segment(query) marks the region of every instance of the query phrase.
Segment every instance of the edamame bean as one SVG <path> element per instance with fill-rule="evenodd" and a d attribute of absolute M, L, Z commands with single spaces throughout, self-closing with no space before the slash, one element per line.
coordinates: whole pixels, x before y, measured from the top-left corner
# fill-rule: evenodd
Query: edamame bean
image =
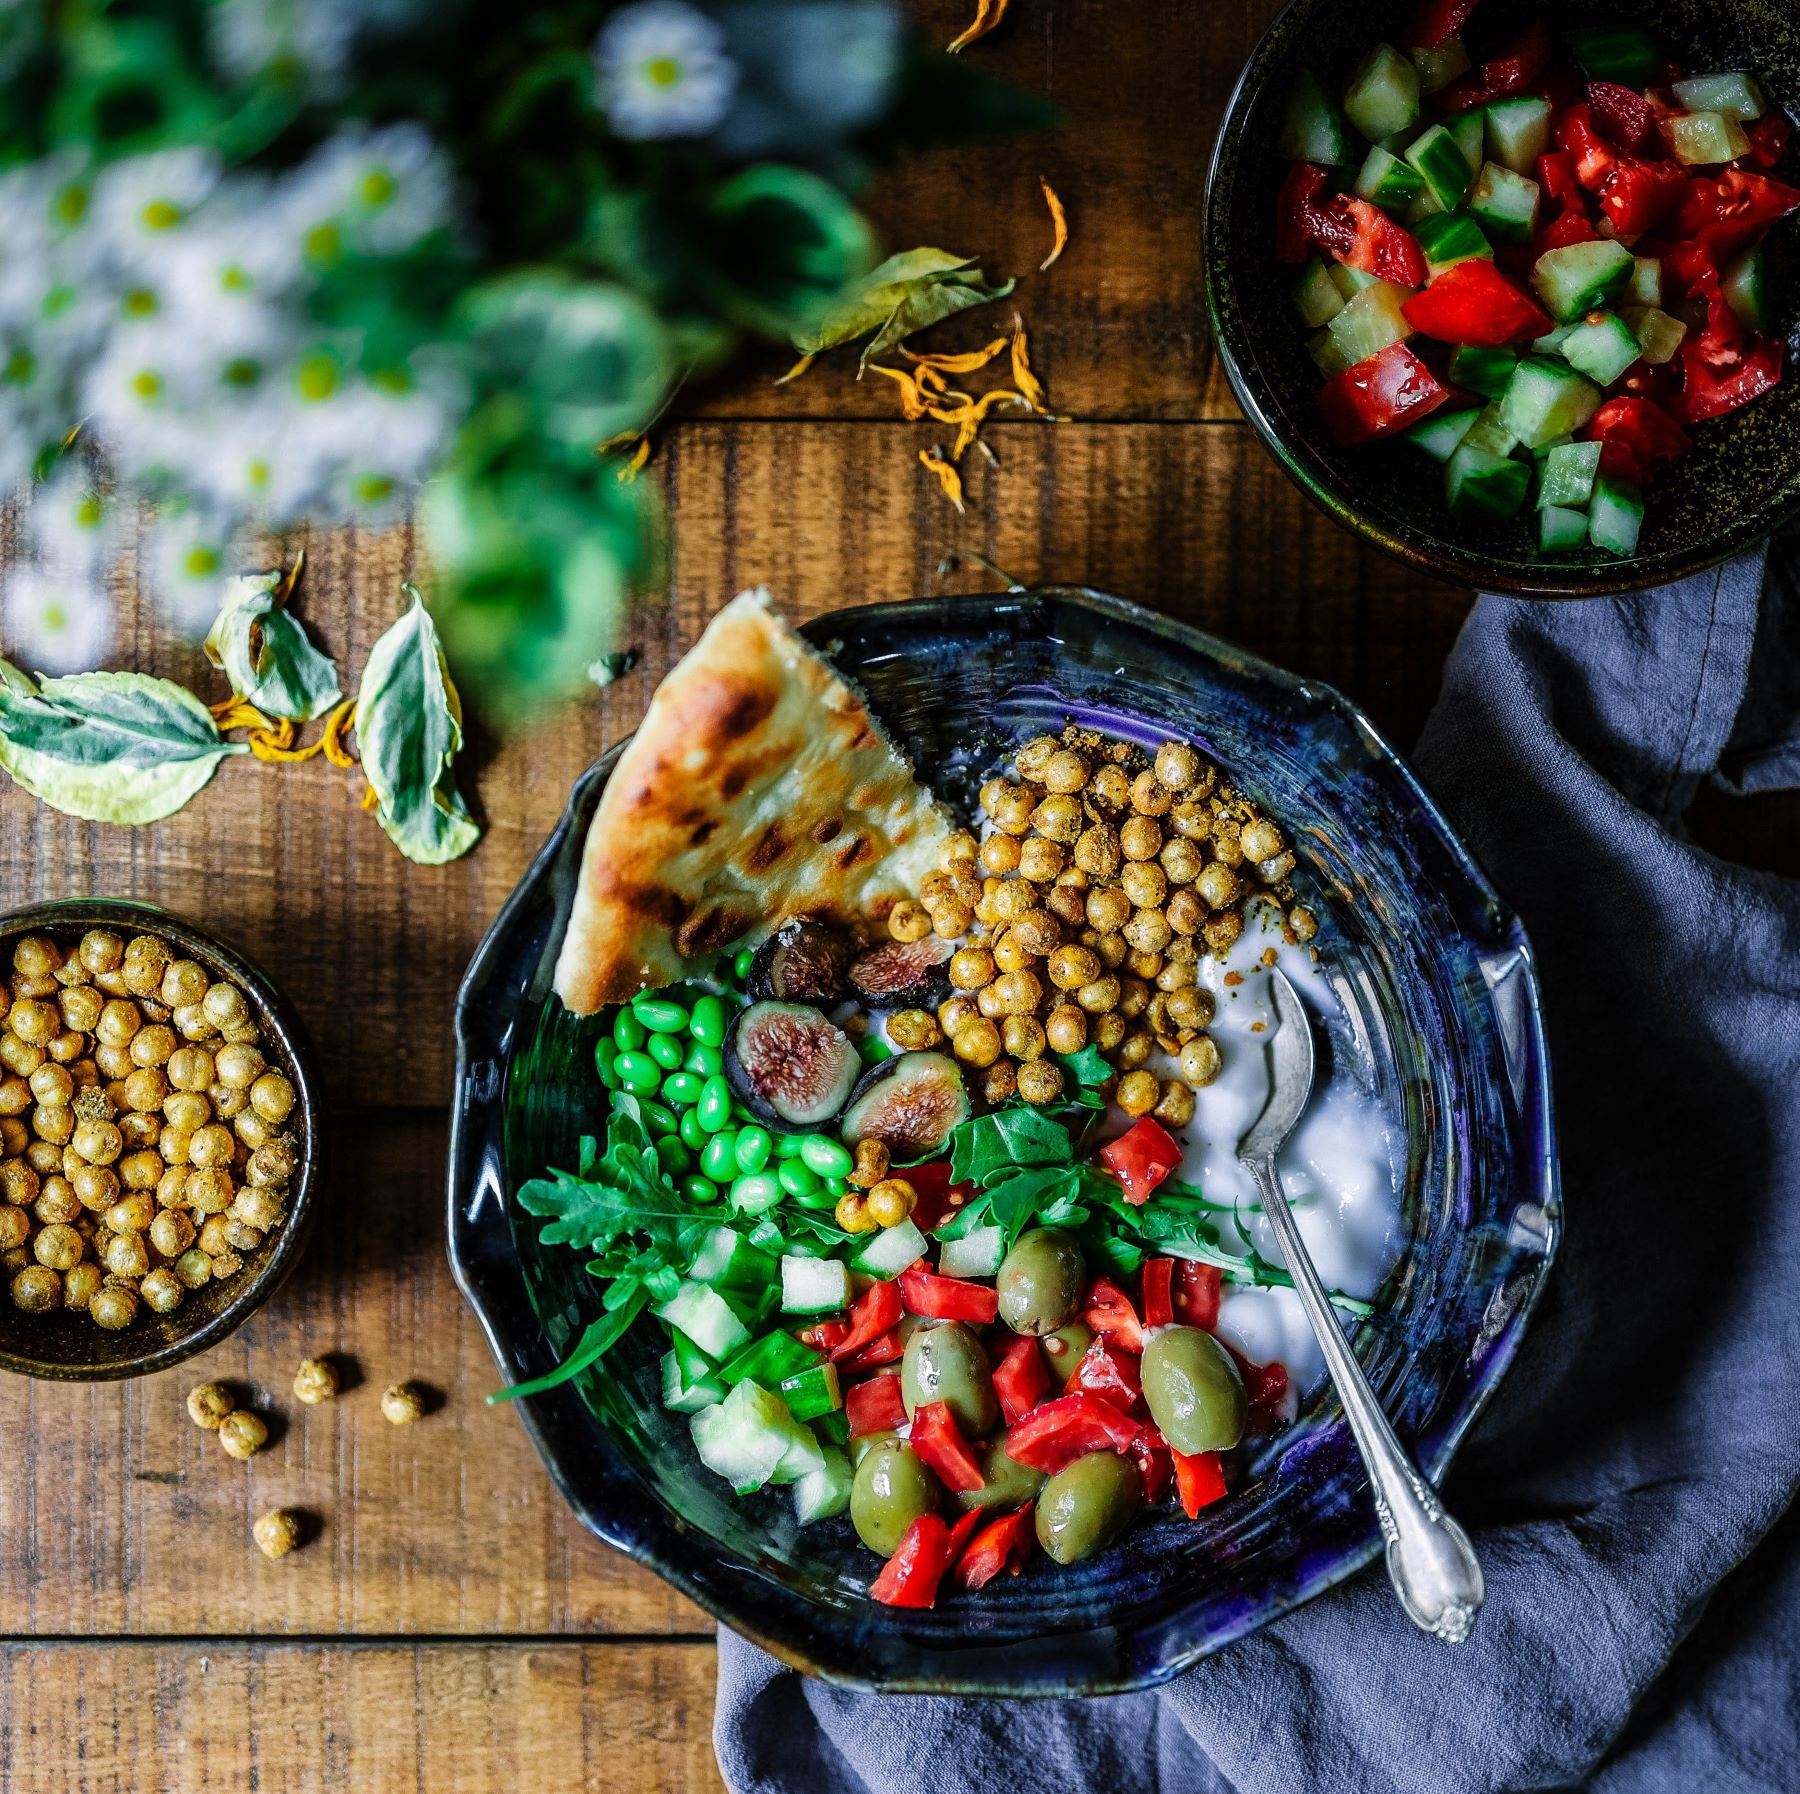
<path fill-rule="evenodd" d="M 597 1044 L 595 1056 L 596 1071 L 603 1086 L 611 1091 L 621 1088 L 621 1081 L 616 1069 L 616 1055 L 611 1041 L 603 1040 Z"/>
<path fill-rule="evenodd" d="M 663 1080 L 661 1089 L 662 1099 L 666 1104 L 679 1110 L 694 1107 L 699 1101 L 704 1088 L 704 1082 L 693 1074 L 680 1071 L 673 1071 Z"/>
<path fill-rule="evenodd" d="M 726 1012 L 722 1001 L 717 995 L 704 995 L 694 1005 L 689 1026 L 693 1038 L 704 1046 L 715 1049 L 722 1046 L 726 1028 Z"/>
<path fill-rule="evenodd" d="M 735 1159 L 740 1173 L 755 1174 L 761 1172 L 769 1161 L 774 1144 L 768 1130 L 756 1125 L 748 1125 L 739 1132 L 735 1146 Z"/>
<path fill-rule="evenodd" d="M 615 1063 L 616 1072 L 623 1088 L 634 1095 L 645 1096 L 658 1089 L 661 1082 L 661 1070 L 647 1054 L 632 1049 L 619 1054 Z"/>
<path fill-rule="evenodd" d="M 646 1037 L 646 1029 L 629 1008 L 620 1009 L 613 1023 L 613 1038 L 620 1051 L 632 1051 L 642 1047 Z"/>
<path fill-rule="evenodd" d="M 782 1195 L 782 1188 L 777 1176 L 764 1172 L 739 1176 L 731 1187 L 731 1206 L 738 1212 L 752 1215 L 765 1213 L 779 1203 Z"/>
<path fill-rule="evenodd" d="M 640 1099 L 640 1109 L 646 1129 L 653 1139 L 678 1134 L 678 1121 L 673 1112 L 661 1104 L 650 1100 Z"/>
<path fill-rule="evenodd" d="M 678 1132 L 683 1142 L 694 1154 L 702 1154 L 711 1138 L 700 1124 L 697 1112 L 691 1107 L 680 1114 Z"/>
<path fill-rule="evenodd" d="M 683 1055 L 681 1046 L 673 1036 L 665 1034 L 653 1034 L 648 1039 L 644 1049 L 661 1069 L 673 1072 L 679 1068 Z"/>
<path fill-rule="evenodd" d="M 740 983 L 748 979 L 754 960 L 754 949 L 746 948 L 739 951 L 733 961 L 733 974 Z"/>
<path fill-rule="evenodd" d="M 780 1134 L 774 1141 L 776 1156 L 783 1161 L 798 1158 L 801 1154 L 806 1136 L 790 1134 Z"/>
<path fill-rule="evenodd" d="M 807 1210 L 829 1210 L 834 1209 L 842 1193 L 828 1186 L 821 1185 L 810 1191 L 797 1194 L 794 1199 L 798 1207 Z"/>
<path fill-rule="evenodd" d="M 730 1184 L 740 1173 L 735 1154 L 737 1137 L 734 1133 L 724 1132 L 711 1135 L 701 1150 L 701 1170 L 707 1176 L 720 1184 Z"/>
<path fill-rule="evenodd" d="M 691 1154 L 676 1134 L 670 1133 L 656 1140 L 655 1152 L 662 1168 L 669 1176 L 678 1179 L 693 1170 L 693 1160 Z"/>
<path fill-rule="evenodd" d="M 723 1071 L 723 1055 L 718 1049 L 696 1043 L 689 1050 L 683 1061 L 683 1068 L 707 1079 L 721 1075 Z"/>
<path fill-rule="evenodd" d="M 699 1124 L 710 1133 L 719 1133 L 729 1125 L 731 1108 L 731 1095 L 729 1086 L 723 1076 L 716 1075 L 705 1080 L 697 1099 Z"/>
<path fill-rule="evenodd" d="M 854 1167 L 854 1158 L 850 1151 L 840 1142 L 821 1135 L 809 1135 L 802 1140 L 801 1157 L 805 1165 L 820 1178 L 845 1178 Z"/>
<path fill-rule="evenodd" d="M 640 997 L 633 1000 L 632 1009 L 639 1022 L 652 1034 L 684 1034 L 689 1026 L 689 1013 L 682 1004 L 667 998 Z"/>
<path fill-rule="evenodd" d="M 801 1159 L 784 1160 L 779 1164 L 778 1179 L 783 1189 L 792 1196 L 799 1197 L 817 1191 L 820 1187 L 820 1180 Z"/>
<path fill-rule="evenodd" d="M 718 1184 L 706 1176 L 691 1174 L 682 1178 L 679 1186 L 682 1194 L 690 1201 L 701 1203 L 710 1203 L 718 1200 L 720 1193 Z"/>

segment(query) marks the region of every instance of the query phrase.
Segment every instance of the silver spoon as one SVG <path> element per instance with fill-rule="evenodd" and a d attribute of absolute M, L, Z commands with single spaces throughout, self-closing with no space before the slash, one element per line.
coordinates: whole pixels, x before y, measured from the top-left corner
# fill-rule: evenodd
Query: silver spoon
<path fill-rule="evenodd" d="M 1416 1625 L 1450 1644 L 1464 1642 L 1485 1596 L 1482 1572 L 1467 1535 L 1443 1508 L 1397 1438 L 1337 1320 L 1290 1209 L 1276 1169 L 1276 1156 L 1304 1112 L 1314 1080 L 1314 1048 L 1310 1021 L 1296 990 L 1278 969 L 1269 973 L 1278 1023 L 1270 1045 L 1271 1090 L 1264 1112 L 1239 1142 L 1238 1157 L 1255 1182 L 1370 1475 L 1377 1519 L 1386 1544 L 1386 1566 L 1403 1608 Z"/>

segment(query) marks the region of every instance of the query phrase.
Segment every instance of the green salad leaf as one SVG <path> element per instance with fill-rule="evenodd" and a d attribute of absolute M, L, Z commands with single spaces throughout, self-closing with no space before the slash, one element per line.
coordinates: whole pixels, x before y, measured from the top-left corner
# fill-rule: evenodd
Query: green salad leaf
<path fill-rule="evenodd" d="M 407 584 L 411 607 L 374 645 L 365 668 L 353 718 L 363 770 L 379 801 L 378 820 L 405 856 L 421 864 L 441 864 L 461 856 L 473 846 L 480 833 L 450 775 L 450 761 L 462 745 L 461 706 L 444 659 L 436 628 L 416 589 Z"/>
<path fill-rule="evenodd" d="M 0 764 L 23 788 L 58 810 L 86 819 L 130 825 L 151 823 L 179 809 L 204 787 L 223 758 L 249 752 L 246 747 L 223 740 L 206 705 L 174 683 L 133 672 L 95 672 L 37 679 L 0 660 Z"/>
<path fill-rule="evenodd" d="M 225 601 L 203 645 L 209 659 L 226 673 L 234 694 L 270 716 L 306 722 L 322 715 L 341 700 L 336 664 L 310 641 L 302 625 L 285 609 L 285 598 L 295 579 L 274 571 L 236 577 L 227 583 Z"/>
<path fill-rule="evenodd" d="M 597 1363 L 627 1330 L 650 1299 L 650 1292 L 639 1284 L 616 1306 L 589 1325 L 561 1364 L 542 1376 L 489 1394 L 486 1399 L 490 1405 L 544 1392 L 569 1381 Z"/>
<path fill-rule="evenodd" d="M 972 258 L 958 257 L 940 249 L 923 247 L 893 255 L 863 278 L 810 328 L 793 333 L 795 348 L 812 355 L 868 335 L 858 373 L 910 335 L 969 308 L 1001 299 L 1013 292 L 1013 280 L 992 285 Z"/>

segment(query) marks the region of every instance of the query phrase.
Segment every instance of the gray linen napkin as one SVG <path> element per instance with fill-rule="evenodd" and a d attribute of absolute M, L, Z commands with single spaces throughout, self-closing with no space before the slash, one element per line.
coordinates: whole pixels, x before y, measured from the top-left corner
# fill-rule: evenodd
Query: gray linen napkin
<path fill-rule="evenodd" d="M 1800 1787 L 1800 1523 L 1785 1515 L 1800 1480 L 1800 882 L 1723 863 L 1689 842 L 1681 820 L 1702 779 L 1741 793 L 1800 783 L 1800 598 L 1792 542 L 1777 548 L 1765 591 L 1760 555 L 1640 597 L 1562 605 L 1483 598 L 1462 634 L 1416 763 L 1533 937 L 1544 982 L 1569 1223 L 1561 1259 L 1510 1379 L 1454 1466 L 1449 1492 L 1482 1551 L 1489 1600 L 1470 1644 L 1451 1651 L 1404 1621 L 1379 1570 L 1368 1572 L 1150 1694 L 1084 1702 L 1016 1703 L 854 1695 L 799 1677 L 736 1637 L 723 1634 L 715 1741 L 725 1777 L 737 1794 L 990 1794 L 1040 1788 L 1055 1794 L 1458 1794 L 1535 1789 L 1763 1791 Z"/>

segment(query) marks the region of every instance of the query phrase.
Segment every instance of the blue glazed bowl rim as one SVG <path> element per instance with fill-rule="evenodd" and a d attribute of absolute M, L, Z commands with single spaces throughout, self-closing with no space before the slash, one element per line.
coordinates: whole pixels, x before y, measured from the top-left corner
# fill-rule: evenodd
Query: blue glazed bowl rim
<path fill-rule="evenodd" d="M 1382 1550 L 1371 1512 L 1367 1534 L 1301 1583 L 1293 1596 L 1198 1638 L 1185 1638 L 1149 1668 L 1117 1679 L 1056 1680 L 1033 1661 L 1018 1676 L 1004 1673 L 1008 1653 L 1029 1654 L 1029 1646 L 1003 1646 L 959 1660 L 953 1672 L 869 1676 L 854 1666 L 855 1641 L 840 1615 L 747 1569 L 728 1593 L 713 1581 L 725 1549 L 670 1510 L 618 1454 L 597 1452 L 588 1468 L 599 1483 L 584 1482 L 559 1448 L 556 1436 L 602 1430 L 571 1384 L 513 1404 L 555 1485 L 588 1530 L 657 1574 L 719 1621 L 789 1665 L 838 1686 L 865 1691 L 1047 1698 L 1132 1692 L 1163 1684 L 1205 1657 L 1359 1572 Z M 800 631 L 822 652 L 850 618 L 864 632 L 917 619 L 926 604 L 1000 619 L 1070 607 L 1162 636 L 1194 655 L 1279 687 L 1320 712 L 1334 712 L 1401 778 L 1419 813 L 1518 950 L 1526 997 L 1524 1052 L 1531 1066 L 1530 1132 L 1544 1145 L 1537 1171 L 1546 1235 L 1536 1273 L 1506 1323 L 1504 1337 L 1473 1376 L 1453 1420 L 1434 1426 L 1434 1444 L 1420 1459 L 1422 1471 L 1436 1484 L 1511 1365 L 1554 1262 L 1563 1227 L 1540 993 L 1531 950 L 1516 917 L 1410 767 L 1355 704 L 1329 684 L 1297 676 L 1211 634 L 1123 599 L 1085 587 L 1049 586 L 848 607 L 813 618 Z M 476 950 L 457 994 L 456 1069 L 448 1163 L 447 1256 L 502 1373 L 508 1361 L 509 1317 L 533 1314 L 521 1267 L 509 1263 L 511 1291 L 495 1292 L 472 1255 L 477 1217 L 484 1201 L 503 1199 L 501 1172 L 480 1134 L 503 1098 L 499 1082 L 477 1074 L 474 1009 L 488 974 L 520 915 L 544 904 L 543 880 L 562 853 L 594 787 L 605 779 L 626 743 L 622 739 L 580 775 L 558 822 Z M 1185 1610 L 1155 1622 L 1164 1636 L 1178 1629 Z M 1067 1633 L 1055 1642 L 1072 1648 L 1084 1635 Z"/>

